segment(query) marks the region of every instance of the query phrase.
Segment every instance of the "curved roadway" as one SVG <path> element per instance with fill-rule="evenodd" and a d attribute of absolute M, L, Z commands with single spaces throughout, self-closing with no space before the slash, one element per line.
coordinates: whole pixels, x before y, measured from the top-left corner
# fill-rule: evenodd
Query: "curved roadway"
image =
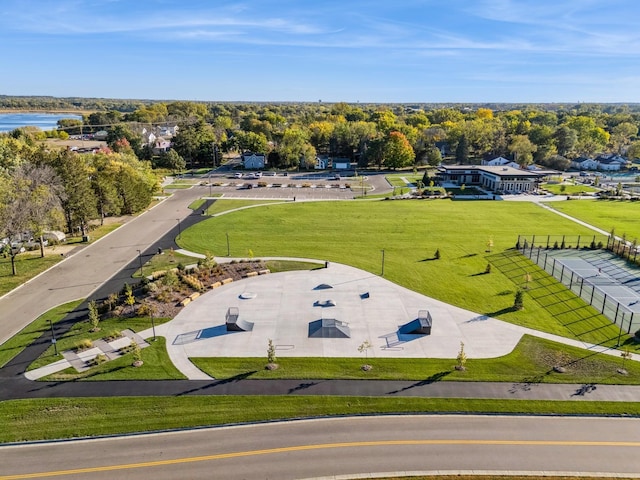
<path fill-rule="evenodd" d="M 167 480 L 176 478 L 201 479 L 297 479 L 365 475 L 384 473 L 487 473 L 493 475 L 520 472 L 573 475 L 640 477 L 640 419 L 455 416 L 387 416 L 314 420 L 209 429 L 81 441 L 0 447 L 2 475 L 0 480 L 31 478 L 94 479 L 111 479 L 115 478 Z"/>

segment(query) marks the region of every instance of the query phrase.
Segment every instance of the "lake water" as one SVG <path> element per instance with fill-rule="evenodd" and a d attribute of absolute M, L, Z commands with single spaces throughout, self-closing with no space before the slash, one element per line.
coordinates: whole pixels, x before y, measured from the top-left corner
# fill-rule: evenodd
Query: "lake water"
<path fill-rule="evenodd" d="M 8 132 L 20 127 L 29 126 L 34 126 L 39 128 L 42 130 L 52 130 L 57 128 L 57 121 L 66 118 L 82 119 L 82 115 L 66 114 L 32 113 L 0 113 L 0 132 Z"/>

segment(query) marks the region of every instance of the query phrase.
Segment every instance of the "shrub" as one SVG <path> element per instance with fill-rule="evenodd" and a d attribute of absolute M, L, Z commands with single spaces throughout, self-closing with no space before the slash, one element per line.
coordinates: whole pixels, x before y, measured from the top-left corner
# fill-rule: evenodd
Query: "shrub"
<path fill-rule="evenodd" d="M 146 303 L 141 303 L 143 304 L 140 304 L 137 310 L 137 314 L 140 316 L 149 316 L 152 312 L 152 307 L 150 304 Z"/>
<path fill-rule="evenodd" d="M 83 351 L 90 349 L 93 347 L 93 342 L 89 339 L 82 339 L 76 343 L 76 351 L 80 352 Z"/>
<path fill-rule="evenodd" d="M 159 286 L 156 282 L 149 282 L 145 287 L 145 292 L 149 294 L 154 294 L 159 291 L 160 287 Z"/>
<path fill-rule="evenodd" d="M 178 271 L 183 272 L 185 271 L 185 266 L 182 262 L 178 263 L 177 267 Z"/>
<path fill-rule="evenodd" d="M 99 354 L 94 358 L 92 363 L 95 365 L 99 365 L 108 361 L 108 359 L 106 355 L 104 354 Z"/>
<path fill-rule="evenodd" d="M 121 331 L 117 330 L 113 330 L 108 333 L 105 337 L 103 337 L 105 341 L 110 342 L 117 339 L 121 338 L 123 335 Z"/>
<path fill-rule="evenodd" d="M 166 290 L 162 290 L 157 294 L 155 298 L 160 302 L 165 303 L 170 303 L 173 301 L 174 297 L 172 293 L 170 291 Z"/>
<path fill-rule="evenodd" d="M 200 291 L 204 291 L 205 289 L 204 285 L 203 284 L 199 279 L 192 275 L 188 275 L 186 274 L 180 277 L 181 281 L 190 287 L 196 290 Z"/>
<path fill-rule="evenodd" d="M 162 285 L 169 287 L 173 287 L 179 283 L 179 280 L 178 276 L 176 272 L 172 270 L 169 270 L 162 278 L 162 282 L 161 280 Z"/>

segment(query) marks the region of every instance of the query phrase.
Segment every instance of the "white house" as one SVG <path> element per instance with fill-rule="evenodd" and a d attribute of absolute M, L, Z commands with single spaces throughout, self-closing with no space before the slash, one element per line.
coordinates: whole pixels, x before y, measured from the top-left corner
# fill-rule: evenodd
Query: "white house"
<path fill-rule="evenodd" d="M 327 157 L 323 157 L 317 156 L 316 159 L 314 169 L 319 170 L 324 170 L 328 168 L 329 166 L 329 158 Z"/>
<path fill-rule="evenodd" d="M 598 167 L 598 162 L 593 159 L 585 157 L 579 157 L 571 161 L 571 167 L 576 168 L 580 170 L 596 170 Z"/>
<path fill-rule="evenodd" d="M 619 155 L 615 154 L 604 154 L 594 158 L 598 163 L 598 169 L 605 171 L 616 171 L 627 166 L 627 160 Z"/>
<path fill-rule="evenodd" d="M 520 165 L 501 156 L 498 157 L 491 160 L 482 160 L 482 166 L 507 166 L 512 168 L 519 169 Z"/>
<path fill-rule="evenodd" d="M 243 165 L 245 169 L 255 169 L 257 170 L 265 168 L 266 159 L 264 154 L 250 152 L 246 152 L 242 154 L 242 159 Z"/>

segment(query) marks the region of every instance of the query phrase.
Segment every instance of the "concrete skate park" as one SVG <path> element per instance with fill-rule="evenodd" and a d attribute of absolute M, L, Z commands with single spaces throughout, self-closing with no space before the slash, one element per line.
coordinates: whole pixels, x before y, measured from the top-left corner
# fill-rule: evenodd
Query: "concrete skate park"
<path fill-rule="evenodd" d="M 559 337 L 534 331 L 452 306 L 401 287 L 379 276 L 345 265 L 330 263 L 328 267 L 309 271 L 292 271 L 259 276 L 228 284 L 204 294 L 188 305 L 170 322 L 156 327 L 156 335 L 166 337 L 168 355 L 179 370 L 190 379 L 210 379 L 189 361 L 190 357 L 266 357 L 269 338 L 273 341 L 278 357 L 362 357 L 366 355 L 357 348 L 368 340 L 372 346 L 367 352 L 369 358 L 451 358 L 454 363 L 463 341 L 466 354 L 473 358 L 499 357 L 510 352 L 525 333 L 563 341 Z M 427 334 L 416 329 L 420 315 L 430 314 L 431 324 Z M 228 311 L 237 313 L 237 328 L 228 325 Z M 140 334 L 148 339 L 152 334 L 149 329 Z"/>

